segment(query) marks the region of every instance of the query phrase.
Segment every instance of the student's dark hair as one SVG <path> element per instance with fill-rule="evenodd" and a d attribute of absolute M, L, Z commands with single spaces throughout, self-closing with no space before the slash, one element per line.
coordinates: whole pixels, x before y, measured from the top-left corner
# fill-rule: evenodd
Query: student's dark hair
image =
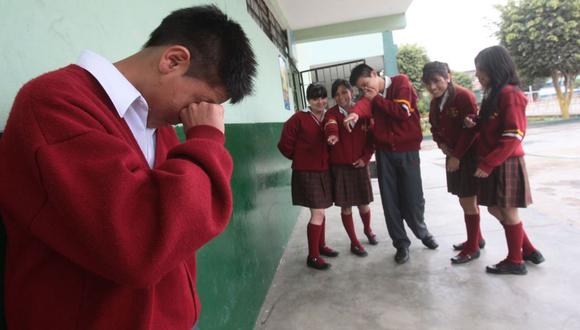
<path fill-rule="evenodd" d="M 344 87 L 352 92 L 352 87 L 350 83 L 347 80 L 343 79 L 336 79 L 333 83 L 331 87 L 331 97 L 335 98 L 338 89 L 340 86 L 344 86 Z"/>
<path fill-rule="evenodd" d="M 426 84 L 436 78 L 436 76 L 440 76 L 445 79 L 449 79 L 448 89 L 448 95 L 447 102 L 451 102 L 455 96 L 455 88 L 452 79 L 451 75 L 451 71 L 447 63 L 436 61 L 426 63 L 424 66 L 422 72 L 422 82 Z"/>
<path fill-rule="evenodd" d="M 507 85 L 519 85 L 520 81 L 516 71 L 516 66 L 507 49 L 501 46 L 493 46 L 484 49 L 476 56 L 474 61 L 477 70 L 484 72 L 488 76 L 490 83 L 488 94 L 483 100 L 481 105 L 480 118 L 483 120 L 487 119 L 492 112 L 497 107 L 498 101 L 498 95 L 502 88 Z"/>
<path fill-rule="evenodd" d="M 368 65 L 363 63 L 358 65 L 354 68 L 352 69 L 349 81 L 352 86 L 356 86 L 356 82 L 362 77 L 369 77 L 371 76 L 371 72 L 374 71 L 373 68 Z"/>
<path fill-rule="evenodd" d="M 240 25 L 236 22 L 230 19 L 214 5 L 207 6 L 197 6 L 176 10 L 162 20 L 161 24 L 151 33 L 149 40 L 145 43 L 144 48 L 150 47 L 172 45 L 180 45 L 185 47 L 189 50 L 191 57 L 191 63 L 187 75 L 203 80 L 213 86 L 220 85 L 224 86 L 232 103 L 236 103 L 253 92 L 253 80 L 256 74 L 256 60 L 249 41 Z"/>
<path fill-rule="evenodd" d="M 307 88 L 306 95 L 307 93 L 307 98 L 308 100 L 320 98 L 326 98 L 327 96 L 327 91 L 325 87 L 321 84 L 317 83 L 311 83 Z"/>

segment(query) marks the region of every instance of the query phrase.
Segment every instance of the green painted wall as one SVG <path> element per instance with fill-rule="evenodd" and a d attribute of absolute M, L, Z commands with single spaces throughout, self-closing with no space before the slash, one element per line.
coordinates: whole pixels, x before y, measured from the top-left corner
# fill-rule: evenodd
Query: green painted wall
<path fill-rule="evenodd" d="M 114 0 L 0 0 L 0 120 L 0 131 L 2 131 L 14 96 L 23 83 L 40 74 L 73 63 L 83 49 L 90 49 L 115 62 L 137 51 L 146 40 L 149 34 L 170 11 L 186 6 L 214 3 L 242 25 L 252 43 L 259 64 L 254 95 L 235 106 L 226 106 L 226 124 L 227 146 L 234 158 L 234 175 L 232 181 L 234 196 L 234 214 L 226 231 L 200 251 L 198 262 L 198 289 L 203 303 L 200 325 L 202 329 L 252 329 L 255 321 L 297 217 L 299 209 L 291 206 L 289 185 L 290 163 L 278 154 L 276 147 L 282 124 L 292 113 L 284 109 L 278 58 L 279 52 L 246 11 L 246 3 L 242 0 L 201 1 L 183 0 L 126 0 L 121 4 Z"/>
<path fill-rule="evenodd" d="M 226 231 L 202 249 L 198 255 L 198 290 L 203 304 L 200 325 L 202 329 L 252 329 L 272 280 L 281 257 L 297 218 L 299 209 L 290 204 L 290 162 L 280 157 L 276 145 L 282 127 L 282 123 L 262 123 L 258 124 L 226 124 L 226 146 L 234 158 L 234 173 L 232 179 L 234 199 L 234 214 Z"/>

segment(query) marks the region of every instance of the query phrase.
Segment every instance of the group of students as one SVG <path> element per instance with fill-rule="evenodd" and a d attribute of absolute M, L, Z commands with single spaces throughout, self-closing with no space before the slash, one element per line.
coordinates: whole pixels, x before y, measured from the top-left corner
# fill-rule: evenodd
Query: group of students
<path fill-rule="evenodd" d="M 331 94 L 337 105 L 326 111 L 327 91 L 321 84 L 311 84 L 307 90 L 308 107 L 296 113 L 285 123 L 278 146 L 282 154 L 292 160 L 292 204 L 308 207 L 312 214 L 307 228 L 308 244 L 307 267 L 323 270 L 331 266 L 320 255 L 335 257 L 339 253 L 325 245 L 325 209 L 334 204 L 341 207 L 341 219 L 351 242 L 351 253 L 366 257 L 367 253 L 356 237 L 351 208 L 357 205 L 364 224 L 364 232 L 371 244 L 378 244 L 370 226 L 370 203 L 373 199 L 368 164 L 372 154 L 376 152 L 378 180 L 388 232 L 397 251 L 393 259 L 400 265 L 408 261 L 410 241 L 406 234 L 404 224 L 431 250 L 439 246 L 424 223 L 424 201 L 421 178 L 419 152 L 422 135 L 415 91 L 407 76 L 381 77 L 368 65 L 362 64 L 351 70 L 350 82 L 340 79 L 332 83 Z M 457 196 L 464 212 L 467 240 L 452 247 L 460 252 L 450 260 L 452 264 L 463 264 L 478 258 L 485 245 L 481 232 L 479 205 L 484 205 L 504 228 L 508 249 L 508 256 L 499 263 L 486 267 L 488 274 L 527 274 L 525 260 L 540 265 L 545 259 L 528 238 L 518 214 L 518 208 L 525 208 L 532 202 L 523 154 L 522 142 L 526 128 L 526 97 L 518 87 L 519 81 L 514 63 L 507 50 L 499 45 L 483 49 L 475 59 L 476 75 L 482 86 L 484 94 L 479 112 L 474 93 L 454 83 L 448 65 L 441 62 L 431 62 L 424 65 L 422 80 L 432 97 L 429 110 L 429 120 L 434 141 L 446 156 L 447 191 Z M 352 84 L 363 94 L 357 102 L 352 102 Z"/>

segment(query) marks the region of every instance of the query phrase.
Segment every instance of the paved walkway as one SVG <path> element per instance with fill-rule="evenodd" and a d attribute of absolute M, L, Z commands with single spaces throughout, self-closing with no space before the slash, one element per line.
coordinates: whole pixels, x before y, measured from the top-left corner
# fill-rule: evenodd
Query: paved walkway
<path fill-rule="evenodd" d="M 418 239 L 412 239 L 410 262 L 397 266 L 393 259 L 394 249 L 387 234 L 377 183 L 373 182 L 375 201 L 372 205 L 373 227 L 380 240 L 379 246 L 365 245 L 370 256 L 360 259 L 349 252 L 349 242 L 340 220 L 339 208 L 333 207 L 327 211 L 327 243 L 342 253 L 338 258 L 330 259 L 332 270 L 322 272 L 306 268 L 305 259 L 307 254 L 306 237 L 307 210 L 303 211 L 288 244 L 256 325 L 256 329 L 280 330 L 289 329 L 565 329 L 580 329 L 580 165 L 580 121 L 530 127 L 524 144 L 535 204 L 520 213 L 531 239 L 548 260 L 539 266 L 528 265 L 528 276 L 497 276 L 485 274 L 484 267 L 504 259 L 507 250 L 503 229 L 486 211 L 482 212 L 482 229 L 488 244 L 479 259 L 466 265 L 451 266 L 449 259 L 453 254 L 451 244 L 464 240 L 465 232 L 461 210 L 455 198 L 446 192 L 443 157 L 431 141 L 426 141 L 421 152 L 423 181 L 426 203 L 426 222 L 440 244 L 437 250 L 427 250 Z M 357 215 L 355 219 L 358 234 L 362 239 L 362 225 Z"/>

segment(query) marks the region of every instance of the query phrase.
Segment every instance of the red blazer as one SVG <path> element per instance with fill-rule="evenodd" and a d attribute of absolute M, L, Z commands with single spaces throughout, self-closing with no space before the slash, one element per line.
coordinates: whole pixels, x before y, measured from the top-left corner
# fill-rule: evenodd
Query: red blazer
<path fill-rule="evenodd" d="M 316 118 L 309 110 L 305 111 L 304 110 L 296 113 L 285 123 L 283 128 L 278 146 L 279 151 L 286 157 L 292 160 L 292 169 L 300 171 L 311 171 L 318 172 L 328 170 L 329 159 L 327 143 L 324 138 L 323 123 Z"/>
<path fill-rule="evenodd" d="M 490 174 L 494 167 L 501 165 L 507 159 L 511 157 L 523 156 L 524 152 L 521 143 L 525 134 L 527 123 L 525 112 L 527 104 L 527 98 L 516 86 L 510 85 L 506 85 L 500 92 L 498 98 L 498 106 L 486 120 L 479 120 L 478 125 L 479 135 L 477 154 L 478 152 L 478 168 Z"/>
<path fill-rule="evenodd" d="M 454 93 L 450 92 L 442 110 L 440 108 L 439 103 L 443 97 L 437 99 L 433 99 L 430 104 L 429 117 L 433 139 L 437 144 L 446 144 L 452 151 L 452 155 L 460 160 L 473 144 L 476 138 L 475 130 L 464 128 L 464 118 L 468 115 L 477 115 L 477 105 L 475 95 L 469 90 L 458 85 L 453 85 L 454 89 Z"/>
<path fill-rule="evenodd" d="M 224 145 L 224 135 L 217 129 L 207 126 L 196 127 L 187 131 L 187 141 L 180 145 L 174 130 L 171 126 L 158 129 L 155 167 L 151 169 L 128 128 L 97 81 L 85 69 L 72 65 L 39 77 L 26 84 L 17 95 L 0 146 L 0 206 L 8 237 L 5 280 L 5 305 L 8 328 L 13 329 L 126 329 L 190 329 L 198 318 L 200 307 L 195 285 L 195 251 L 225 229 L 232 212 L 232 195 L 230 185 L 233 162 Z"/>
<path fill-rule="evenodd" d="M 324 124 L 326 140 L 329 136 L 334 135 L 339 138 L 339 142 L 330 148 L 330 164 L 346 164 L 350 165 L 361 158 L 367 165 L 370 160 L 374 151 L 374 145 L 371 132 L 370 119 L 360 119 L 353 128 L 352 132 L 348 132 L 342 123 L 346 116 L 340 110 L 338 104 L 327 111 L 325 115 Z"/>
<path fill-rule="evenodd" d="M 387 88 L 385 96 L 378 95 L 371 101 L 363 97 L 356 104 L 350 111 L 358 114 L 360 118 L 374 118 L 374 127 L 373 131 L 376 148 L 381 150 L 398 152 L 415 151 L 420 149 L 420 144 L 423 138 L 420 123 L 420 115 L 416 107 L 417 95 L 410 81 L 406 75 L 397 75 L 391 78 L 391 85 Z"/>

